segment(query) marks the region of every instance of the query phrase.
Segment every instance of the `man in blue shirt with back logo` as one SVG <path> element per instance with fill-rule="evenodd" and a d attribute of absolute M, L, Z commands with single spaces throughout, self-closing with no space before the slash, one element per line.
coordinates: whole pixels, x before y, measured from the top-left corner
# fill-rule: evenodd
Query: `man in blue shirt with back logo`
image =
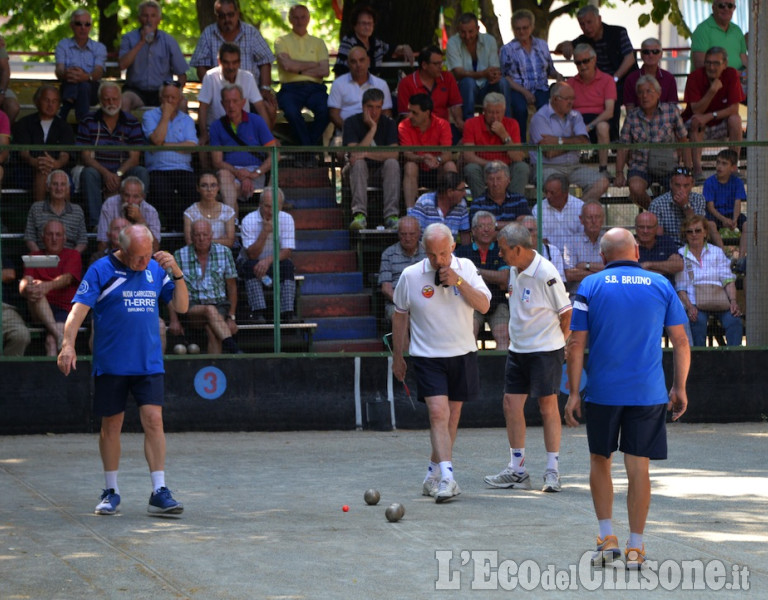
<path fill-rule="evenodd" d="M 96 514 L 111 515 L 117 512 L 120 501 L 117 477 L 120 455 L 120 437 L 128 393 L 132 394 L 138 404 L 141 423 L 145 434 L 145 455 L 149 466 L 153 489 L 147 509 L 150 514 L 181 514 L 183 505 L 174 499 L 165 484 L 165 439 L 162 416 L 164 385 L 164 367 L 158 327 L 159 300 L 166 302 L 179 314 L 188 310 L 188 293 L 183 274 L 171 253 L 160 251 L 153 254 L 153 236 L 145 225 L 129 225 L 119 233 L 119 250 L 94 262 L 86 273 L 72 301 L 73 306 L 66 323 L 61 351 L 58 357 L 58 367 L 66 375 L 76 367 L 75 337 L 89 310 L 93 308 L 94 341 L 93 345 L 94 413 L 102 418 L 99 447 L 104 468 L 106 486 L 95 510 Z"/>
<path fill-rule="evenodd" d="M 630 231 L 614 227 L 604 235 L 599 248 L 606 269 L 583 279 L 573 300 L 572 332 L 568 345 L 567 364 L 570 393 L 565 409 L 566 424 L 573 427 L 578 425 L 576 418 L 581 416 L 581 399 L 579 391 L 585 348 L 589 346 L 587 369 L 588 380 L 584 408 L 590 454 L 590 487 L 600 531 L 592 564 L 599 567 L 618 558 L 620 550 L 612 528 L 613 483 L 611 476 L 612 453 L 618 448 L 623 452 L 628 481 L 627 502 L 630 533 L 625 552 L 627 569 L 640 569 L 646 558 L 643 535 L 651 498 L 649 460 L 667 458 L 666 427 L 666 411 L 672 410 L 672 420 L 677 420 L 687 409 L 686 381 L 690 364 L 690 351 L 684 325 L 688 321 L 685 312 L 672 286 L 664 276 L 640 268 L 638 245 Z M 673 346 L 674 377 L 668 395 L 662 365 L 661 334 L 665 326 Z"/>

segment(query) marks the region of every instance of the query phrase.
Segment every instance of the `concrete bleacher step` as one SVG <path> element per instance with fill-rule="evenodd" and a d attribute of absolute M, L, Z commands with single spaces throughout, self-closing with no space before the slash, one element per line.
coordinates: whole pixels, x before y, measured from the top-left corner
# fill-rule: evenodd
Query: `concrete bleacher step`
<path fill-rule="evenodd" d="M 377 337 L 377 325 L 376 318 L 372 316 L 344 317 L 313 318 L 312 321 L 318 324 L 313 337 L 314 341 L 335 340 L 357 340 L 366 338 L 371 339 Z"/>
<path fill-rule="evenodd" d="M 296 240 L 296 249 L 299 251 L 315 251 L 350 250 L 350 245 L 349 232 L 344 230 L 300 230 L 295 232 Z"/>
<path fill-rule="evenodd" d="M 371 294 L 369 290 L 359 293 L 336 295 L 321 294 L 301 296 L 299 310 L 304 319 L 312 319 L 332 317 L 354 317 L 371 315 Z"/>
<path fill-rule="evenodd" d="M 343 216 L 343 211 L 339 208 L 310 208 L 304 209 L 292 210 L 292 214 L 294 221 L 296 230 L 340 230 L 344 229 Z"/>
<path fill-rule="evenodd" d="M 296 188 L 283 190 L 285 194 L 285 203 L 293 209 L 337 208 L 335 192 L 332 188 L 321 187 L 319 188 Z"/>
<path fill-rule="evenodd" d="M 312 273 L 347 272 L 357 270 L 357 257 L 355 252 L 351 250 L 340 250 L 336 251 L 307 251 L 309 252 L 296 251 L 292 253 L 292 258 L 297 273 L 303 274 Z"/>
<path fill-rule="evenodd" d="M 361 272 L 357 271 L 356 272 L 336 273 L 312 273 L 306 274 L 301 290 L 302 296 L 309 295 L 334 295 L 355 293 L 359 293 L 363 291 L 363 276 Z"/>
<path fill-rule="evenodd" d="M 386 349 L 380 338 L 372 338 L 368 339 L 346 340 L 326 340 L 313 342 L 313 351 L 320 353 L 343 352 L 357 353 L 360 352 L 381 352 Z"/>
<path fill-rule="evenodd" d="M 279 170 L 279 185 L 286 193 L 289 189 L 296 188 L 325 187 L 330 187 L 330 179 L 328 169 L 324 167 L 312 168 L 301 168 L 281 166 Z"/>

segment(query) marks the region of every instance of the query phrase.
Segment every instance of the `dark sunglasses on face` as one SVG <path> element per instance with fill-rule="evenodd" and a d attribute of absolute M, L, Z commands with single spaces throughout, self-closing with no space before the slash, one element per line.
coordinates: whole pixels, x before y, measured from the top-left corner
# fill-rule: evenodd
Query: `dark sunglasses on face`
<path fill-rule="evenodd" d="M 644 55 L 659 55 L 662 51 L 659 49 L 642 49 L 641 52 Z"/>

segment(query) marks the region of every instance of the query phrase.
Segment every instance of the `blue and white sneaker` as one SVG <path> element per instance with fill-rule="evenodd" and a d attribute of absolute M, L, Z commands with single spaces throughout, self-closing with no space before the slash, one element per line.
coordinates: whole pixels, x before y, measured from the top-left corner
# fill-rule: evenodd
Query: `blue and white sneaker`
<path fill-rule="evenodd" d="M 95 514 L 104 515 L 115 515 L 118 509 L 121 499 L 119 494 L 115 493 L 115 489 L 109 488 L 111 489 L 104 489 L 100 497 L 100 501 L 95 510 Z"/>
<path fill-rule="evenodd" d="M 151 514 L 170 514 L 172 515 L 183 513 L 183 505 L 172 498 L 171 491 L 166 487 L 162 487 L 151 494 L 147 508 L 147 512 Z"/>

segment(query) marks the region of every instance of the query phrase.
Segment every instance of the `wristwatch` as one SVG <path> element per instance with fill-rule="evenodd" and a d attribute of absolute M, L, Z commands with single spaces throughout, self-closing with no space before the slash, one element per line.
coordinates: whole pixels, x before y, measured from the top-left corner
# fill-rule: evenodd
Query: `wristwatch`
<path fill-rule="evenodd" d="M 124 173 L 123 172 L 122 170 L 118 170 L 117 169 L 116 174 L 118 177 L 122 177 Z"/>
<path fill-rule="evenodd" d="M 236 315 L 234 314 L 229 314 L 227 318 L 230 320 L 235 321 L 236 319 Z"/>
<path fill-rule="evenodd" d="M 264 91 L 272 91 L 272 89 L 271 87 L 266 85 L 262 85 L 261 87 L 260 85 L 260 89 Z"/>
<path fill-rule="evenodd" d="M 614 79 L 613 77 L 615 83 L 618 83 L 619 81 L 619 77 L 615 76 L 614 75 Z"/>
<path fill-rule="evenodd" d="M 717 111 L 713 111 L 712 113 L 713 119 L 717 119 L 718 118 L 717 113 Z"/>
<path fill-rule="evenodd" d="M 504 146 L 505 145 L 508 145 L 511 141 L 511 137 L 507 136 L 503 141 Z"/>
<path fill-rule="evenodd" d="M 178 281 L 184 279 L 184 274 L 182 273 L 179 277 L 171 275 L 173 276 L 171 277 L 173 281 Z"/>
<path fill-rule="evenodd" d="M 463 284 L 463 280 L 461 276 L 459 276 L 457 280 L 456 287 L 461 286 Z"/>
<path fill-rule="evenodd" d="M 561 136 L 559 137 L 558 138 L 558 143 L 559 145 L 563 145 L 564 144 L 563 137 Z"/>
<path fill-rule="evenodd" d="M 442 160 L 442 156 L 437 156 L 437 158 L 436 159 L 438 164 L 441 164 L 443 159 Z"/>
<path fill-rule="evenodd" d="M 258 167 L 255 171 L 255 172 L 259 178 L 262 174 L 262 170 L 259 168 Z"/>
<path fill-rule="evenodd" d="M 587 262 L 585 266 L 585 268 L 587 271 L 591 271 L 591 263 L 589 262 Z"/>

